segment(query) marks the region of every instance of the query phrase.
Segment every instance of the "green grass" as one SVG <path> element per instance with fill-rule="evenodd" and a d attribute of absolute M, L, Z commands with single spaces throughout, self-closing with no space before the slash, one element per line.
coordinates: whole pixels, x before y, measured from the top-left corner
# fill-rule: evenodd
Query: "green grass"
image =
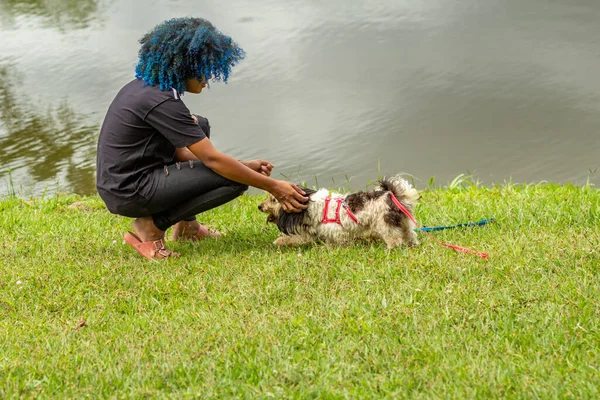
<path fill-rule="evenodd" d="M 597 188 L 547 184 L 485 188 L 460 184 L 445 190 L 426 190 L 415 214 L 422 225 L 450 224 L 495 216 L 496 222 L 485 227 L 456 229 L 433 233 L 440 240 L 491 254 L 488 260 L 447 249 L 423 235 L 417 248 L 388 251 L 379 242 L 336 249 L 320 244 L 282 250 L 271 246 L 278 232 L 255 207 L 263 197 L 247 196 L 203 215 L 202 222 L 228 233 L 225 238 L 194 244 L 169 244 L 182 258 L 148 262 L 122 243 L 121 237 L 131 220 L 108 214 L 99 198 L 66 196 L 30 201 L 10 197 L 0 201 L 0 398 L 31 397 L 56 398 L 456 398 L 598 398 L 600 377 L 600 194 Z"/>

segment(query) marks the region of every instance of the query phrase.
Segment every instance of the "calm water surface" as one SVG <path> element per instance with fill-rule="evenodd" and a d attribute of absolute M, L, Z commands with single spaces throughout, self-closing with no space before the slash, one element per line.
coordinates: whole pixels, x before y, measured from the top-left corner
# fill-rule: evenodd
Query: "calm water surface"
<path fill-rule="evenodd" d="M 432 176 L 442 185 L 461 173 L 471 173 L 485 184 L 544 181 L 600 184 L 600 3 L 596 0 L 491 0 L 287 1 L 99 0 L 0 0 L 0 196 L 14 190 L 24 196 L 58 192 L 94 193 L 95 146 L 99 128 L 107 108 L 121 86 L 133 78 L 140 36 L 167 18 L 191 15 L 205 17 L 245 48 L 248 58 L 235 68 L 229 84 L 216 83 L 200 95 L 188 94 L 183 98 L 190 109 L 209 118 L 216 147 L 237 158 L 265 158 L 277 165 L 275 176 L 315 185 L 364 187 L 381 173 L 412 173 L 419 187 L 425 187 Z"/>

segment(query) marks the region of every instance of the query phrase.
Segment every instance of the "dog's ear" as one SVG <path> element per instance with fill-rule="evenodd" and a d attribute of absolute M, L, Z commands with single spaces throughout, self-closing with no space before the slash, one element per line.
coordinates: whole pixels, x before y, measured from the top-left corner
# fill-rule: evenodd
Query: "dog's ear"
<path fill-rule="evenodd" d="M 298 187 L 306 193 L 306 197 L 308 197 L 315 193 L 317 193 L 317 191 L 313 189 L 301 186 L 302 185 L 297 185 Z"/>
<path fill-rule="evenodd" d="M 279 216 L 276 223 L 278 227 L 281 232 L 287 235 L 292 235 L 299 234 L 302 229 L 305 214 L 306 216 L 307 209 L 297 213 L 282 211 Z"/>

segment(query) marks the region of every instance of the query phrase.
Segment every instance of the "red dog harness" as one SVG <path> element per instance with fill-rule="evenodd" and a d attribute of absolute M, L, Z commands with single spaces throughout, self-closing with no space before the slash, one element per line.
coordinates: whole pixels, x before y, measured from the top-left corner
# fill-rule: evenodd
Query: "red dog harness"
<path fill-rule="evenodd" d="M 323 215 L 321 222 L 322 224 L 331 223 L 336 223 L 342 226 L 340 213 L 340 209 L 343 207 L 349 217 L 356 223 L 358 223 L 358 221 L 345 202 L 345 197 L 338 197 L 334 198 L 328 197 L 325 199 L 325 203 Z M 332 200 L 336 201 L 337 203 L 335 211 L 335 218 L 329 218 L 329 205 Z"/>

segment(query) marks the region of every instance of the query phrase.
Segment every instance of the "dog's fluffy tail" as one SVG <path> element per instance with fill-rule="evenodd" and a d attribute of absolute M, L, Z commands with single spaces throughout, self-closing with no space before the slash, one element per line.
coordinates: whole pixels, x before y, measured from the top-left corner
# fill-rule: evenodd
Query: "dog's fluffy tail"
<path fill-rule="evenodd" d="M 406 180 L 399 175 L 394 176 L 385 176 L 379 181 L 375 188 L 377 190 L 388 191 L 392 192 L 401 204 L 409 210 L 413 210 L 420 197 L 418 191 Z"/>

